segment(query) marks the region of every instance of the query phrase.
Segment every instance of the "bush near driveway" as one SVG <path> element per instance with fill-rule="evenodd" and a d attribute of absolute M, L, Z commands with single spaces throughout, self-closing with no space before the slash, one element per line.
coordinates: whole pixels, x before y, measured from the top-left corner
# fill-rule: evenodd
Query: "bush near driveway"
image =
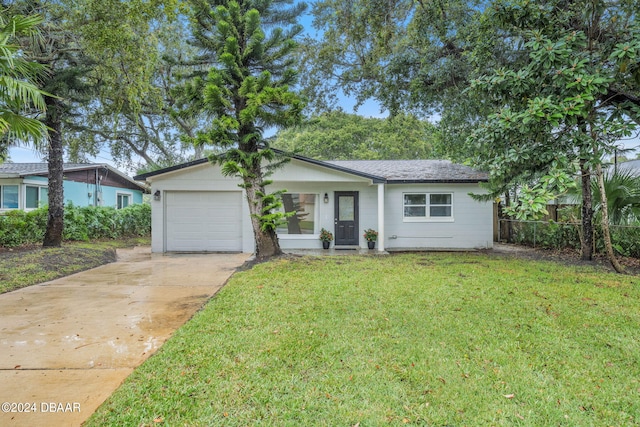
<path fill-rule="evenodd" d="M 444 254 L 440 253 L 366 257 L 284 258 L 235 274 L 215 298 L 130 377 L 86 424 L 90 426 L 114 425 L 273 426 L 325 425 L 329 426 L 426 425 L 640 425 L 640 288 L 637 278 L 555 263 L 497 257 L 485 254 Z"/>
<path fill-rule="evenodd" d="M 119 210 L 112 207 L 78 207 L 70 204 L 65 207 L 65 219 L 64 240 L 83 241 L 108 238 L 113 239 L 140 236 L 149 236 L 151 231 L 151 208 L 149 204 L 135 204 Z M 18 210 L 10 211 L 0 217 L 0 247 L 11 247 L 42 242 L 46 228 L 48 211 L 45 207 L 28 212 Z"/>

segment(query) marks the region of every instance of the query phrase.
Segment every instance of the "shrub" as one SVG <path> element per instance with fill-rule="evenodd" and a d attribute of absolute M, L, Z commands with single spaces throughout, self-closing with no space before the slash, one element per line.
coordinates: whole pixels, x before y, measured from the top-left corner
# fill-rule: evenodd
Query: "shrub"
<path fill-rule="evenodd" d="M 10 247 L 41 241 L 43 237 L 46 228 L 47 214 L 46 210 L 38 209 L 27 213 L 23 211 L 10 211 L 5 214 L 0 216 L 0 245 Z"/>
<path fill-rule="evenodd" d="M 26 222 L 26 213 L 19 211 L 11 211 L 2 217 L 2 221 L 0 227 L 0 241 L 6 242 L 5 246 L 16 246 L 25 243 L 27 225 Z"/>
<path fill-rule="evenodd" d="M 141 204 L 131 205 L 123 209 L 116 211 L 117 215 L 115 221 L 118 228 L 118 232 L 120 236 L 145 236 L 151 234 L 151 206 L 145 203 Z"/>
<path fill-rule="evenodd" d="M 137 204 L 118 210 L 112 207 L 78 207 L 69 203 L 65 208 L 63 239 L 84 241 L 107 238 L 114 239 L 123 237 L 148 236 L 151 231 L 151 208 L 149 204 Z M 0 246 L 9 247 L 32 243 L 41 243 L 45 232 L 48 216 L 48 208 L 44 207 L 28 212 L 17 210 L 10 211 L 0 216 Z"/>
<path fill-rule="evenodd" d="M 99 207 L 89 206 L 82 209 L 89 239 L 112 238 L 117 238 L 118 234 L 116 228 L 116 222 L 115 218 L 117 213 L 116 209 L 112 207 Z"/>
<path fill-rule="evenodd" d="M 580 240 L 577 228 L 575 224 L 537 221 L 528 222 L 512 221 L 513 231 L 513 239 L 514 243 L 537 246 L 549 249 L 576 248 L 580 248 Z"/>
<path fill-rule="evenodd" d="M 637 258 L 640 258 L 640 227 L 636 226 L 635 227 L 623 226 L 611 226 L 611 234 L 612 244 L 617 252 L 621 255 Z"/>
<path fill-rule="evenodd" d="M 64 240 L 87 241 L 89 240 L 88 229 L 86 225 L 86 219 L 84 213 L 82 212 L 82 208 L 77 207 L 70 203 L 64 208 L 64 225 L 63 238 Z"/>
<path fill-rule="evenodd" d="M 580 241 L 579 232 L 580 224 L 533 221 L 529 222 L 519 221 L 511 221 L 513 229 L 512 238 L 513 243 L 553 249 L 561 249 L 565 248 L 580 249 Z M 625 256 L 640 258 L 640 226 L 617 226 L 613 225 L 610 227 L 611 233 L 611 238 L 614 248 L 620 255 Z M 604 253 L 605 249 L 601 226 L 594 224 L 594 247 L 596 253 Z"/>

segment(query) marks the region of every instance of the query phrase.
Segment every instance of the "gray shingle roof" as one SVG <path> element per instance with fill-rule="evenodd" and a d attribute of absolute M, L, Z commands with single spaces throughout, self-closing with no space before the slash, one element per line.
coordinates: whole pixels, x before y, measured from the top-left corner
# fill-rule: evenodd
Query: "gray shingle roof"
<path fill-rule="evenodd" d="M 355 160 L 353 161 L 325 161 L 329 164 L 371 175 L 377 176 L 385 179 L 389 182 L 475 182 L 488 180 L 488 174 L 463 165 L 453 163 L 447 160 Z"/>
<path fill-rule="evenodd" d="M 404 183 L 420 183 L 424 182 L 443 183 L 475 183 L 488 181 L 488 174 L 463 165 L 453 163 L 447 160 L 348 160 L 322 161 L 295 155 L 293 158 L 306 162 L 370 178 L 375 182 Z M 145 180 L 150 177 L 181 169 L 208 163 L 206 158 L 193 161 L 135 176 L 135 180 Z"/>
<path fill-rule="evenodd" d="M 48 176 L 48 167 L 47 163 L 4 163 L 0 165 L 0 178 L 16 178 L 36 175 L 43 176 Z M 122 179 L 137 187 L 143 191 L 148 191 L 146 185 L 136 182 L 130 177 L 111 166 L 107 164 L 97 163 L 63 163 L 63 170 L 65 173 L 74 171 L 91 170 L 105 168 L 111 171 Z"/>
<path fill-rule="evenodd" d="M 0 165 L 0 173 L 15 174 L 22 176 L 26 175 L 47 173 L 48 169 L 47 163 L 4 163 Z M 65 163 L 63 167 L 65 171 L 68 170 L 75 169 L 92 168 L 98 165 L 95 164 L 80 163 Z"/>

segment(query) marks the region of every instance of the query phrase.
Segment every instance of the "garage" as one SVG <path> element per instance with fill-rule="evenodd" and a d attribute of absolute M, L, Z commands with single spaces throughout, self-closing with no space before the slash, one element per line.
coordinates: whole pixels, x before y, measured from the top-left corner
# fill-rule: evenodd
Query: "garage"
<path fill-rule="evenodd" d="M 166 191 L 165 196 L 165 251 L 170 252 L 242 252 L 242 222 L 239 214 L 242 210 L 242 193 L 238 191 Z"/>

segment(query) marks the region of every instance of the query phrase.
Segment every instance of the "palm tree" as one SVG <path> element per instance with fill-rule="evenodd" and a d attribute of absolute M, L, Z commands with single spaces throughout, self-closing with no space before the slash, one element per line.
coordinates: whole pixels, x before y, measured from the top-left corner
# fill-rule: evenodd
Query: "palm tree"
<path fill-rule="evenodd" d="M 614 171 L 608 170 L 604 174 L 604 184 L 610 223 L 613 225 L 627 225 L 635 223 L 640 219 L 640 178 L 625 170 Z M 602 208 L 602 203 L 597 203 L 601 198 L 599 185 L 594 181 L 592 187 L 593 198 L 596 202 L 594 205 L 594 215 L 600 215 Z"/>
<path fill-rule="evenodd" d="M 618 169 L 616 172 L 610 168 L 603 168 L 603 178 L 607 202 L 609 222 L 612 225 L 632 225 L 640 221 L 640 177 L 634 175 L 630 171 Z M 600 188 L 596 179 L 591 179 L 591 189 L 595 222 L 602 222 L 602 208 Z M 569 200 L 573 203 L 579 204 L 581 195 L 580 182 L 578 186 L 570 190 L 568 194 Z"/>
<path fill-rule="evenodd" d="M 13 13 L 12 8 L 1 8 L 0 13 L 0 159 L 5 158 L 9 146 L 30 142 L 39 148 L 41 143 L 46 140 L 47 130 L 45 125 L 40 121 L 27 115 L 35 110 L 40 111 L 45 111 L 44 93 L 34 84 L 34 80 L 42 73 L 43 67 L 39 64 L 26 60 L 22 55 L 19 45 L 13 41 L 19 36 L 38 36 L 37 25 L 43 21 L 39 15 L 25 16 Z"/>

